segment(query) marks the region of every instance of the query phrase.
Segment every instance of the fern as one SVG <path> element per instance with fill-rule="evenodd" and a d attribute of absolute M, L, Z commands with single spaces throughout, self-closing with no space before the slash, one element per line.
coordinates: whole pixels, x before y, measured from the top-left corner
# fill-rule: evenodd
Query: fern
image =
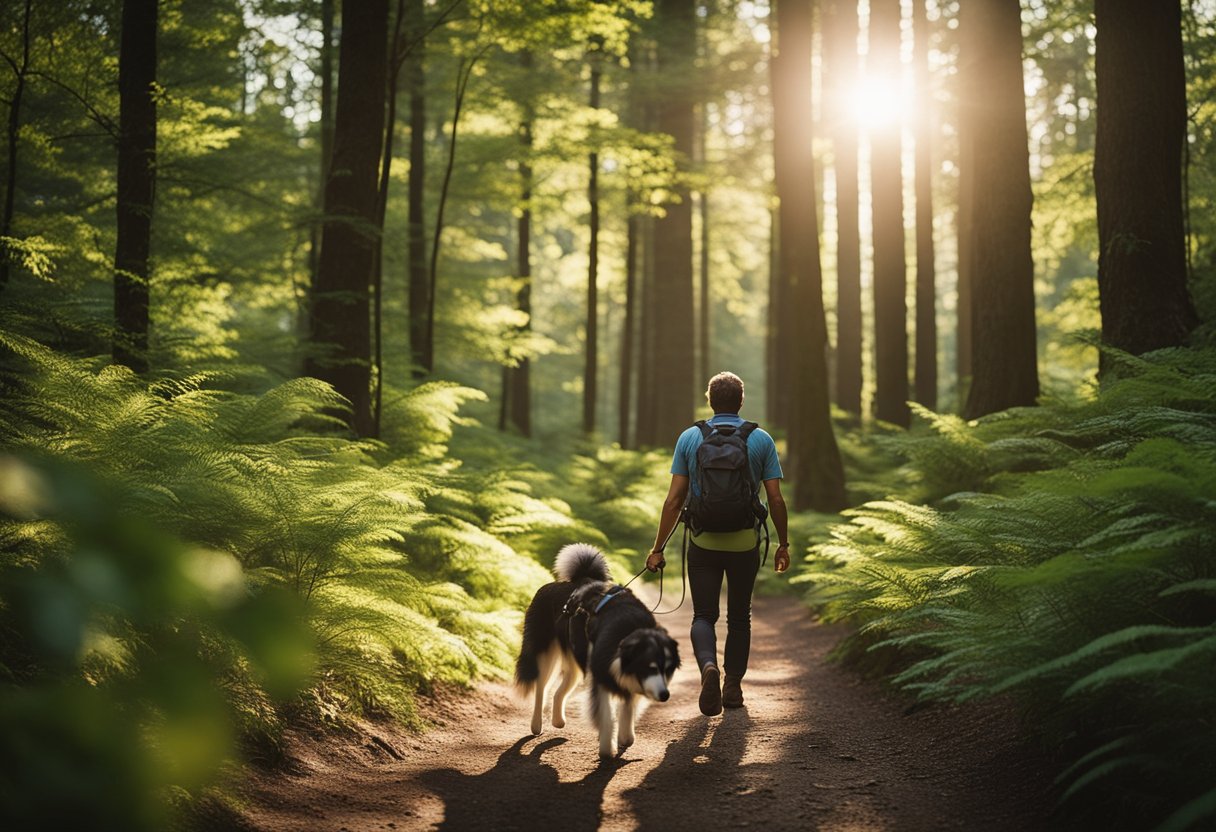
<path fill-rule="evenodd" d="M 1134 812 L 1148 823 L 1186 824 L 1210 814 L 1202 772 L 1216 750 L 1210 715 L 1216 704 L 1210 671 L 1216 650 L 1216 567 L 1210 557 L 1216 535 L 1216 350 L 1170 350 L 1141 358 L 1115 354 L 1120 376 L 1091 401 L 1012 411 L 970 423 L 920 410 L 916 414 L 927 427 L 886 443 L 907 459 L 912 473 L 905 493 L 852 510 L 826 543 L 816 546 L 799 581 L 830 618 L 852 620 L 859 632 L 844 653 L 900 656 L 892 680 L 925 699 L 958 702 L 993 695 L 1014 695 L 1043 732 L 1077 732 L 1078 763 L 1063 776 L 1066 800 Z M 1182 797 L 1197 801 L 1194 811 L 1181 812 Z M 1119 794 L 1124 800 L 1106 801 L 1100 794 Z"/>

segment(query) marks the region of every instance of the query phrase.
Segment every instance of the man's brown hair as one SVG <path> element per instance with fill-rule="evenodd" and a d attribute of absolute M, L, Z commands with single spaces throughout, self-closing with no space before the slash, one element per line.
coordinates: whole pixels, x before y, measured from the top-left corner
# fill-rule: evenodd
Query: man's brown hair
<path fill-rule="evenodd" d="M 736 374 L 729 372 L 720 372 L 711 378 L 708 384 L 706 395 L 711 408 L 716 413 L 739 413 L 744 397 L 744 383 Z"/>

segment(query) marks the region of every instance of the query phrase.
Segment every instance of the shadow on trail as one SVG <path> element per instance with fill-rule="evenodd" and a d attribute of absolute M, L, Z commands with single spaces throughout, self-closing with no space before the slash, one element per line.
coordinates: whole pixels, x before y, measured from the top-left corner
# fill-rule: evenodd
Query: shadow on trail
<path fill-rule="evenodd" d="M 541 759 L 545 752 L 566 743 L 566 737 L 544 739 L 525 751 L 526 746 L 536 738 L 530 735 L 522 738 L 501 754 L 492 768 L 480 774 L 470 775 L 454 769 L 435 769 L 423 773 L 418 780 L 445 802 L 444 822 L 437 828 L 454 832 L 483 829 L 504 830 L 560 829 L 575 832 L 597 829 L 603 819 L 602 807 L 604 791 L 616 772 L 632 761 L 618 759 L 602 762 L 580 781 L 562 782 L 557 768 Z"/>
<path fill-rule="evenodd" d="M 626 791 L 623 795 L 642 829 L 671 828 L 675 815 L 680 818 L 679 829 L 720 828 L 724 820 L 748 818 L 750 800 L 772 797 L 772 787 L 765 782 L 769 775 L 758 770 L 767 767 L 741 764 L 747 749 L 753 723 L 745 708 L 725 712 L 721 719 L 711 721 L 701 717 L 686 720 L 680 730 L 681 738 L 670 743 L 662 761 L 649 773 L 638 787 Z"/>

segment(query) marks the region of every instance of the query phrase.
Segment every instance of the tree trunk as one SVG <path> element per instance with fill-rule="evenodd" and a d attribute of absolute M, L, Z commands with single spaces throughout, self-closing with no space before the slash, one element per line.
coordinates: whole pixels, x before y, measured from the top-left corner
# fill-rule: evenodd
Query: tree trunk
<path fill-rule="evenodd" d="M 778 255 L 780 244 L 777 210 L 769 209 L 768 289 L 765 338 L 766 360 L 766 420 L 771 429 L 785 431 L 789 385 L 783 374 L 787 363 L 781 340 L 782 276 Z"/>
<path fill-rule="evenodd" d="M 533 118 L 532 107 L 529 102 L 523 106 L 524 113 L 520 128 L 521 156 L 519 165 L 521 189 L 521 210 L 517 225 L 517 274 L 520 284 L 517 294 L 517 308 L 527 317 L 521 328 L 525 335 L 531 328 L 531 279 L 530 246 L 532 211 L 531 204 L 533 181 L 533 171 L 530 160 L 533 143 L 532 124 Z M 512 427 L 525 437 L 531 437 L 530 359 L 522 355 L 514 367 L 507 367 L 504 375 L 503 408 L 500 429 Z M 530 69 L 532 62 L 530 53 L 524 52 L 520 57 L 525 70 Z"/>
<path fill-rule="evenodd" d="M 369 290 L 377 247 L 378 177 L 385 117 L 385 92 L 388 57 L 387 46 L 388 0 L 366 0 L 360 3 L 343 3 L 338 87 L 333 154 L 325 192 L 325 216 L 318 273 L 310 315 L 311 352 L 306 365 L 306 372 L 329 383 L 353 404 L 349 423 L 356 434 L 367 437 L 375 431 L 371 410 L 371 335 L 369 323 Z"/>
<path fill-rule="evenodd" d="M 1179 3 L 1134 3 L 1127 0 L 1096 0 L 1097 131 L 1094 168 L 1100 247 L 1098 276 L 1103 343 L 1134 354 L 1186 344 L 1198 320 L 1187 285 L 1182 183 L 1182 154 L 1186 140 L 1186 92 Z M 1103 358 L 1103 373 L 1110 366 Z"/>
<path fill-rule="evenodd" d="M 691 194 L 686 184 L 677 184 L 672 188 L 674 199 L 664 206 L 665 214 L 655 222 L 654 304 L 663 321 L 654 331 L 655 349 L 650 355 L 655 364 L 655 438 L 663 445 L 673 444 L 677 435 L 692 422 L 695 388 L 692 223 Z M 685 171 L 694 151 L 695 109 L 696 0 L 660 0 L 656 4 L 659 74 L 665 92 L 658 108 L 658 130 L 673 137 L 680 169 Z"/>
<path fill-rule="evenodd" d="M 660 437 L 656 426 L 658 417 L 656 383 L 656 331 L 661 320 L 655 299 L 656 293 L 655 285 L 656 281 L 655 231 L 657 223 L 652 216 L 641 220 L 642 265 L 640 303 L 640 330 L 638 340 L 638 379 L 636 435 L 636 444 L 640 447 L 653 447 L 665 441 Z"/>
<path fill-rule="evenodd" d="M 768 306 L 767 322 L 768 328 L 767 382 L 769 393 L 766 410 L 770 428 L 787 432 L 791 425 L 794 352 L 791 337 L 792 301 L 793 295 L 789 272 L 782 264 L 782 242 L 784 236 L 780 210 L 770 210 L 770 250 Z M 785 90 L 786 80 L 777 78 L 781 65 L 777 55 L 776 44 L 779 37 L 777 15 L 772 13 L 768 16 L 770 43 L 770 81 L 773 92 L 774 120 L 789 113 L 789 108 L 779 111 L 777 101 L 778 89 Z M 796 136 L 774 135 L 774 154 L 784 148 L 786 142 L 798 141 Z M 803 84 L 809 88 L 811 77 L 809 73 L 804 77 L 795 80 L 795 89 Z M 809 132 L 801 141 L 810 142 Z"/>
<path fill-rule="evenodd" d="M 403 0 L 397 0 L 385 90 L 387 113 L 385 121 L 380 170 L 376 219 L 376 252 L 373 260 L 372 299 L 373 347 L 373 377 L 372 431 L 369 436 L 378 437 L 380 432 L 384 379 L 383 356 L 383 314 L 382 310 L 383 292 L 383 236 L 391 176 L 392 160 L 394 156 L 398 79 L 407 44 L 402 37 L 405 13 Z"/>
<path fill-rule="evenodd" d="M 858 72 L 857 40 L 859 29 L 857 3 L 844 0 L 830 0 L 825 11 L 825 57 L 834 162 L 837 228 L 837 331 L 836 354 L 836 403 L 842 409 L 857 416 L 861 415 L 863 374 L 862 361 L 863 342 L 859 213 L 858 154 L 857 126 L 849 108 L 849 99 L 854 93 Z"/>
<path fill-rule="evenodd" d="M 1034 405 L 1038 392 L 1031 225 L 1032 200 L 1024 91 L 1020 5 L 1018 0 L 976 0 L 960 8 L 960 82 L 965 90 L 960 99 L 959 142 L 972 168 L 960 170 L 970 190 L 968 236 L 972 334 L 972 378 L 964 415 L 971 419 L 1010 407 Z"/>
<path fill-rule="evenodd" d="M 122 11 L 120 57 L 119 62 L 120 130 L 117 178 L 117 236 L 115 260 L 114 328 L 113 359 L 140 374 L 148 369 L 149 293 L 150 274 L 149 259 L 156 176 L 157 116 L 155 98 L 157 57 L 158 0 L 124 0 Z"/>
<path fill-rule="evenodd" d="M 408 185 L 408 327 L 412 376 L 417 379 L 423 377 L 433 361 L 427 350 L 427 312 L 429 305 L 429 285 L 425 239 L 425 136 L 426 122 L 425 89 L 425 35 L 424 0 L 407 0 L 406 14 L 407 36 L 412 47 L 405 64 L 406 78 L 410 99 L 410 139 Z"/>
<path fill-rule="evenodd" d="M 875 411 L 878 419 L 905 427 L 909 424 L 910 414 L 906 402 L 909 397 L 908 368 L 905 238 L 903 212 L 900 124 L 876 128 L 871 135 L 871 164 L 874 290 Z M 872 0 L 870 12 L 869 54 L 867 72 L 892 84 L 898 83 L 899 71 L 901 6 L 899 0 Z"/>
<path fill-rule="evenodd" d="M 424 340 L 422 350 L 423 363 L 422 368 L 426 375 L 434 370 L 436 315 L 437 277 L 440 249 L 444 227 L 444 215 L 456 158 L 459 121 L 469 81 L 482 52 L 460 63 L 456 75 L 456 85 L 451 133 L 445 167 L 437 205 L 435 225 L 432 236 L 431 251 L 428 266 L 428 282 Z"/>
<path fill-rule="evenodd" d="M 619 375 L 618 428 L 620 446 L 624 448 L 634 447 L 630 432 L 630 421 L 633 407 L 632 390 L 635 319 L 638 302 L 636 298 L 639 220 L 633 213 L 635 200 L 631 192 L 626 198 L 627 220 L 625 278 L 625 303 L 621 337 L 621 351 Z"/>
<path fill-rule="evenodd" d="M 320 184 L 317 200 L 317 213 L 323 212 L 325 185 L 332 155 L 333 135 L 333 36 L 335 13 L 334 0 L 321 0 L 321 27 L 322 41 L 320 49 L 320 151 Z M 309 265 L 311 286 L 315 287 L 318 268 L 321 230 L 321 222 L 313 222 L 310 231 Z"/>
<path fill-rule="evenodd" d="M 0 237 L 12 237 L 17 175 L 18 146 L 20 127 L 20 115 L 24 90 L 29 70 L 31 37 L 30 28 L 30 20 L 32 0 L 25 0 L 22 27 L 22 56 L 20 65 L 15 68 L 15 88 L 10 102 L 7 135 L 7 175 L 2 217 L 0 221 Z M 9 278 L 10 258 L 6 252 L 0 251 L 0 291 L 4 290 Z"/>
<path fill-rule="evenodd" d="M 843 467 L 831 425 L 826 358 L 827 334 L 823 302 L 812 145 L 813 118 L 810 85 L 813 61 L 813 0 L 781 0 L 776 5 L 777 41 L 772 71 L 774 118 L 774 166 L 780 230 L 779 263 L 783 286 L 791 292 L 781 303 L 794 312 L 784 319 L 791 324 L 788 341 L 792 361 L 789 427 L 789 474 L 794 483 L 793 504 L 795 510 L 837 511 L 845 506 Z"/>
<path fill-rule="evenodd" d="M 714 373 L 711 353 L 710 322 L 711 315 L 709 207 L 709 191 L 707 187 L 699 195 L 698 203 L 700 219 L 699 276 L 700 287 L 699 292 L 699 324 L 698 329 L 699 351 L 701 364 L 700 371 L 695 377 L 707 381 Z"/>
<path fill-rule="evenodd" d="M 589 156 L 589 183 L 588 187 L 590 239 L 589 246 L 589 260 L 586 305 L 586 335 L 583 400 L 583 432 L 589 435 L 595 431 L 598 369 L 598 295 L 597 288 L 600 228 L 598 178 L 599 154 L 593 151 Z M 597 110 L 600 106 L 600 86 L 601 76 L 599 46 L 595 45 L 596 54 L 590 56 L 591 70 L 590 107 Z"/>
<path fill-rule="evenodd" d="M 924 0 L 913 0 L 914 65 L 917 89 L 921 97 L 915 112 L 916 274 L 915 378 L 915 400 L 927 408 L 937 409 L 937 353 L 935 263 L 932 192 L 931 111 L 930 80 L 928 60 L 929 31 Z"/>

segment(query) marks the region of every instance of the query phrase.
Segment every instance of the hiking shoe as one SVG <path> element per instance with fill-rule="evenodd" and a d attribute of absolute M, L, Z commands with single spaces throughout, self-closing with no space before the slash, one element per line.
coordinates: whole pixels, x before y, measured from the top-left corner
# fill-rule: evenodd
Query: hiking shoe
<path fill-rule="evenodd" d="M 744 699 L 741 689 L 741 681 L 742 677 L 727 674 L 724 679 L 721 695 L 722 706 L 729 708 L 735 708 L 742 707 L 744 703 Z"/>
<path fill-rule="evenodd" d="M 720 672 L 716 665 L 709 663 L 702 670 L 701 690 L 699 701 L 700 710 L 704 715 L 712 716 L 722 713 L 722 693 L 720 687 Z"/>

